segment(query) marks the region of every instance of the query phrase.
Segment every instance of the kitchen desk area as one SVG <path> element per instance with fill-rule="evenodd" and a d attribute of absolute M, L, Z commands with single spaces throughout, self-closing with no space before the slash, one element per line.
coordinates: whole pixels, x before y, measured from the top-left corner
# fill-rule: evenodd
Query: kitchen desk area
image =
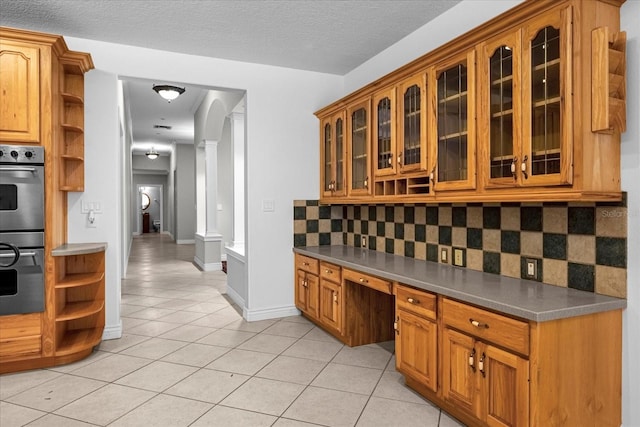
<path fill-rule="evenodd" d="M 626 306 L 626 300 L 527 280 L 517 279 L 349 246 L 295 247 L 296 305 L 306 317 L 350 346 L 395 339 L 396 367 L 405 377 L 406 384 L 468 425 L 509 425 L 518 426 L 573 425 L 611 426 L 620 424 L 621 398 L 622 311 Z"/>

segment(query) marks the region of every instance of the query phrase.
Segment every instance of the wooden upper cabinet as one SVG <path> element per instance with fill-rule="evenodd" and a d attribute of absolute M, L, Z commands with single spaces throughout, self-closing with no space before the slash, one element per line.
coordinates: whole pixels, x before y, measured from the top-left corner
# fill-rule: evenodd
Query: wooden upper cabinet
<path fill-rule="evenodd" d="M 349 179 L 348 196 L 367 195 L 371 194 L 370 188 L 371 170 L 371 158 L 370 154 L 371 148 L 370 140 L 371 131 L 370 108 L 371 101 L 368 97 L 367 99 L 354 103 L 347 108 L 347 128 L 348 136 L 347 143 L 349 163 Z"/>
<path fill-rule="evenodd" d="M 337 197 L 346 195 L 346 155 L 345 132 L 346 125 L 345 120 L 345 112 L 341 111 L 322 121 L 321 136 L 322 145 L 321 156 L 321 169 L 322 173 L 321 186 L 321 194 L 325 197 Z"/>
<path fill-rule="evenodd" d="M 33 44 L 27 44 L 1 39 L 0 44 L 0 93 L 0 141 L 4 142 L 27 143 L 40 143 L 40 49 Z"/>
<path fill-rule="evenodd" d="M 435 86 L 432 96 L 433 113 L 429 115 L 431 119 L 431 130 L 434 142 L 432 160 L 431 178 L 435 191 L 474 189 L 476 184 L 475 167 L 475 51 L 470 51 L 438 65 L 431 73 L 431 84 Z"/>
<path fill-rule="evenodd" d="M 521 42 L 521 30 L 497 37 L 480 45 L 477 51 L 478 57 L 478 140 L 483 142 L 478 146 L 479 172 L 485 188 L 515 186 L 522 175 L 517 172 L 521 164 L 517 161 L 522 158 L 522 124 Z"/>
<path fill-rule="evenodd" d="M 413 172 L 427 169 L 427 106 L 426 75 L 422 73 L 402 81 L 398 86 L 398 123 L 399 127 L 398 138 L 398 164 L 401 172 Z"/>
<path fill-rule="evenodd" d="M 521 185 L 532 186 L 566 185 L 572 183 L 573 175 L 572 144 L 573 138 L 571 120 L 572 107 L 571 60 L 571 8 L 567 7 L 541 16 L 529 22 L 523 29 L 523 156 L 520 160 Z"/>
<path fill-rule="evenodd" d="M 376 177 L 383 176 L 392 175 L 396 173 L 398 164 L 396 151 L 396 93 L 395 88 L 388 88 L 377 93 L 373 97 L 373 124 L 372 135 L 374 154 L 374 173 Z"/>

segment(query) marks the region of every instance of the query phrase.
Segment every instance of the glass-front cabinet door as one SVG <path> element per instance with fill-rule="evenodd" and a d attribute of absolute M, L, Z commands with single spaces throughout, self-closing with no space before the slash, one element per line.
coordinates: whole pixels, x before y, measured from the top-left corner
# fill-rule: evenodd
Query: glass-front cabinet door
<path fill-rule="evenodd" d="M 521 185 L 558 185 L 571 184 L 573 174 L 571 168 L 572 162 L 570 113 L 571 109 L 571 7 L 547 14 L 534 20 L 525 28 L 523 36 L 523 157 L 520 161 Z"/>
<path fill-rule="evenodd" d="M 478 49 L 478 91 L 479 95 L 478 114 L 478 135 L 479 145 L 478 150 L 481 171 L 479 175 L 483 177 L 484 187 L 489 188 L 515 186 L 518 182 L 521 154 L 521 66 L 521 32 L 517 31 L 496 38 L 482 44 Z"/>
<path fill-rule="evenodd" d="M 363 195 L 369 195 L 371 186 L 370 183 L 371 174 L 370 155 L 370 129 L 371 125 L 370 114 L 370 98 L 350 105 L 347 109 L 348 153 L 350 163 L 349 178 L 349 187 L 348 196 Z"/>
<path fill-rule="evenodd" d="M 396 122 L 395 117 L 396 107 L 395 88 L 389 88 L 376 93 L 373 97 L 373 127 L 374 169 L 375 176 L 384 176 L 396 174 Z"/>
<path fill-rule="evenodd" d="M 323 197 L 337 197 L 346 195 L 345 187 L 346 168 L 345 119 L 345 112 L 343 111 L 324 119 L 321 126 L 321 140 L 322 142 L 321 155 L 322 172 L 321 189 Z"/>
<path fill-rule="evenodd" d="M 427 143 L 426 132 L 427 126 L 426 75 L 423 73 L 412 77 L 400 83 L 398 87 L 398 108 L 399 138 L 397 160 L 400 172 L 408 172 L 427 169 Z"/>
<path fill-rule="evenodd" d="M 435 191 L 470 189 L 475 189 L 475 89 L 474 50 L 464 55 L 456 57 L 436 67 L 433 72 L 430 80 L 435 87 L 433 93 L 435 109 L 435 113 L 430 115 L 432 122 L 430 127 L 434 142 L 435 154 L 432 158 L 433 164 L 430 175 Z"/>

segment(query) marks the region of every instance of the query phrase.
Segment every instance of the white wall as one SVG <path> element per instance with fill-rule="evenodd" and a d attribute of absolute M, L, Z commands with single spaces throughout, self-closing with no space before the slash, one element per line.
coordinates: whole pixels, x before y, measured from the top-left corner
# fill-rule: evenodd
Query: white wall
<path fill-rule="evenodd" d="M 640 115 L 640 64 L 640 29 L 637 23 L 640 12 L 640 1 L 627 1 L 621 8 L 621 29 L 627 31 L 627 130 L 622 136 L 622 189 L 628 192 L 628 268 L 627 272 L 628 306 L 623 315 L 623 425 L 629 427 L 640 427 L 640 417 L 640 367 L 635 357 L 640 353 L 640 266 L 637 261 L 640 257 L 640 239 L 636 238 L 640 232 L 640 123 L 638 119 Z M 345 76 L 345 94 L 367 84 L 436 47 L 477 26 L 521 2 L 519 1 L 490 1 L 466 0 L 451 9 L 434 21 L 424 26 Z"/>
<path fill-rule="evenodd" d="M 189 144 L 176 144 L 174 155 L 176 159 L 176 182 L 174 184 L 176 188 L 174 209 L 176 222 L 176 228 L 174 237 L 177 243 L 194 243 L 196 214 L 195 195 L 195 174 L 194 169 L 195 151 L 193 146 Z"/>
<path fill-rule="evenodd" d="M 231 138 L 231 125 L 229 119 L 225 118 L 220 144 L 218 146 L 218 192 L 217 196 L 219 208 L 218 215 L 218 230 L 222 237 L 222 243 L 223 247 L 232 243 L 233 231 L 233 150 Z"/>
<path fill-rule="evenodd" d="M 627 282 L 627 308 L 623 316 L 624 325 L 623 330 L 623 425 L 627 427 L 640 427 L 640 366 L 636 358 L 640 351 L 640 280 L 640 238 L 640 169 L 640 31 L 638 20 L 640 13 L 640 1 L 627 1 L 621 8 L 621 29 L 627 32 L 627 130 L 622 136 L 622 189 L 628 192 L 628 233 Z"/>
<path fill-rule="evenodd" d="M 122 247 L 120 230 L 124 227 L 121 212 L 121 205 L 124 199 L 122 192 L 122 166 L 118 103 L 118 80 L 115 74 L 98 70 L 93 70 L 85 75 L 85 191 L 81 193 L 68 193 L 68 243 L 105 242 L 109 245 L 106 252 L 106 262 L 107 270 L 105 274 L 106 286 L 105 304 L 106 308 L 106 323 L 104 335 L 107 338 L 119 337 L 121 333 L 120 308 L 120 280 L 122 275 L 120 251 Z M 87 215 L 81 213 L 81 201 L 100 202 L 103 213 L 96 215 L 96 228 L 87 227 Z"/>

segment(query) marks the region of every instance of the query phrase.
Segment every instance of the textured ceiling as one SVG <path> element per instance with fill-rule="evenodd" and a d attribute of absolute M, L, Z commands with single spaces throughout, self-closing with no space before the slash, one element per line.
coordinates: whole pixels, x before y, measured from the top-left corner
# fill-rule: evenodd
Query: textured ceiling
<path fill-rule="evenodd" d="M 0 0 L 0 25 L 41 31 L 69 36 L 184 53 L 344 75 L 456 4 L 457 0 L 181 0 Z"/>

